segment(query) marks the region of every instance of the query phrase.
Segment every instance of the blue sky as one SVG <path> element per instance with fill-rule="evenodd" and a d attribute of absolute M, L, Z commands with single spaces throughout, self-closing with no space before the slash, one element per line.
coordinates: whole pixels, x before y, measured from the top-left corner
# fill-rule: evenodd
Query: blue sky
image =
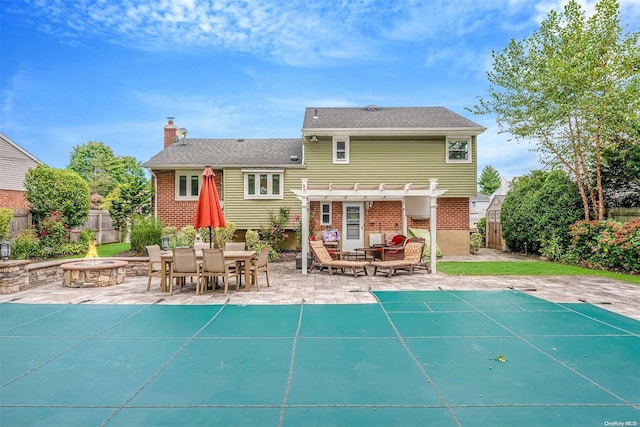
<path fill-rule="evenodd" d="M 551 9 L 560 9 L 565 0 L 351 0 L 317 1 L 299 0 L 93 0 L 0 0 L 0 131 L 46 164 L 65 168 L 74 146 L 98 140 L 110 146 L 116 155 L 128 155 L 144 162 L 163 148 L 163 129 L 167 116 L 175 116 L 176 126 L 188 128 L 189 137 L 212 138 L 299 137 L 305 107 L 406 106 L 444 106 L 488 128 L 479 138 L 479 170 L 490 164 L 508 179 L 541 167 L 530 145 L 509 141 L 509 135 L 501 134 L 493 117 L 472 115 L 464 109 L 472 106 L 487 88 L 486 73 L 491 67 L 491 50 L 502 50 L 512 38 L 521 39 L 531 34 Z M 622 21 L 628 33 L 640 27 L 640 0 L 620 0 Z M 593 11 L 594 1 L 580 0 L 587 11 Z"/>

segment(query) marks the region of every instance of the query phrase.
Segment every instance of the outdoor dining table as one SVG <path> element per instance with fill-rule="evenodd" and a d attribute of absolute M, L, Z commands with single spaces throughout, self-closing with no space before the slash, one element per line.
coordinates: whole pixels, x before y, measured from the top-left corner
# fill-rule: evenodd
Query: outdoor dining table
<path fill-rule="evenodd" d="M 223 254 L 226 261 L 242 262 L 244 266 L 245 286 L 246 291 L 250 291 L 250 278 L 251 260 L 257 256 L 257 251 L 245 250 L 243 251 L 223 251 Z M 172 268 L 173 256 L 172 252 L 166 252 L 161 255 L 161 282 L 160 284 L 162 292 L 167 292 L 167 280 L 170 268 Z M 202 258 L 202 251 L 196 251 L 196 256 L 200 261 Z"/>

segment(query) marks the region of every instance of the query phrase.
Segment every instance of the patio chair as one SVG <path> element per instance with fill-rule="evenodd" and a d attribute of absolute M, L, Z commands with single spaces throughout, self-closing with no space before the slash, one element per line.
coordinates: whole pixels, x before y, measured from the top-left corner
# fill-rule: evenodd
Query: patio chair
<path fill-rule="evenodd" d="M 390 257 L 389 259 L 402 259 L 404 247 L 407 242 L 406 236 L 402 235 L 394 235 L 391 239 L 387 244 L 377 246 L 377 250 L 372 253 L 374 260 L 383 260 L 388 258 L 385 257 Z"/>
<path fill-rule="evenodd" d="M 151 290 L 150 289 L 151 280 L 152 276 L 160 277 L 164 272 L 161 271 L 161 249 L 159 245 L 147 245 L 146 248 L 149 257 L 148 268 L 148 278 L 147 291 Z"/>
<path fill-rule="evenodd" d="M 269 246 L 263 246 L 260 250 L 257 259 L 254 259 L 250 268 L 252 285 L 254 282 L 258 291 L 260 290 L 258 282 L 258 272 L 264 272 L 266 278 L 267 286 L 270 287 L 269 278 L 269 265 L 268 260 L 269 256 L 270 248 Z"/>
<path fill-rule="evenodd" d="M 246 243 L 244 242 L 229 242 L 225 244 L 224 249 L 226 251 L 242 251 L 246 250 Z"/>
<path fill-rule="evenodd" d="M 195 248 L 173 248 L 173 259 L 170 271 L 169 272 L 169 294 L 172 295 L 173 287 L 173 278 L 179 278 L 183 279 L 180 283 L 180 290 L 184 285 L 184 278 L 196 276 L 196 294 L 198 291 L 198 284 L 200 280 L 201 266 L 197 261 Z"/>
<path fill-rule="evenodd" d="M 235 276 L 236 282 L 236 291 L 239 290 L 238 270 L 234 261 L 225 261 L 223 251 L 219 249 L 203 249 L 203 259 L 201 275 L 201 279 L 199 283 L 199 291 L 196 293 L 204 293 L 206 289 L 206 282 L 209 277 L 222 277 L 224 281 L 224 294 L 228 294 L 228 283 L 231 276 Z"/>
<path fill-rule="evenodd" d="M 413 269 L 421 263 L 422 259 L 424 243 L 422 242 L 408 242 L 404 249 L 404 257 L 400 260 L 395 259 L 389 260 L 374 261 L 370 264 L 374 267 L 374 275 L 377 274 L 378 269 L 387 270 L 388 273 L 388 277 L 390 277 L 399 270 L 408 270 L 410 276 L 413 272 Z"/>
<path fill-rule="evenodd" d="M 363 272 L 366 276 L 368 273 L 366 267 L 370 263 L 367 261 L 337 260 L 333 259 L 325 247 L 322 241 L 310 240 L 309 246 L 314 255 L 314 261 L 311 269 L 318 267 L 324 267 L 328 268 L 329 274 L 333 275 L 333 269 L 339 269 L 344 272 L 344 270 L 351 270 L 354 277 L 357 277 L 358 273 Z"/>

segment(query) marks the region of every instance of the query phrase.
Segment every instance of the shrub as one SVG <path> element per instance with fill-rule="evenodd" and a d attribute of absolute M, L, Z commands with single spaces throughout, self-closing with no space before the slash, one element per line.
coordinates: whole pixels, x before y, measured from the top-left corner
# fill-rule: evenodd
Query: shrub
<path fill-rule="evenodd" d="M 625 223 L 612 220 L 596 221 L 580 221 L 572 224 L 571 229 L 572 238 L 570 252 L 571 257 L 588 266 L 607 269 L 620 269 L 634 273 L 640 272 L 640 219 L 635 219 Z"/>
<path fill-rule="evenodd" d="M 482 235 L 479 233 L 472 233 L 470 237 L 470 253 L 475 254 L 482 247 L 483 239 Z"/>
<path fill-rule="evenodd" d="M 144 255 L 146 250 L 146 245 L 160 245 L 163 233 L 162 222 L 152 217 L 135 216 L 132 221 L 130 239 L 131 245 L 131 249 L 139 255 Z"/>
<path fill-rule="evenodd" d="M 536 171 L 515 180 L 513 187 L 505 197 L 501 210 L 502 231 L 507 246 L 513 251 L 524 252 L 526 247 L 530 252 L 540 252 L 543 242 L 548 242 L 553 239 L 557 239 L 556 243 L 563 252 L 571 245 L 570 225 L 579 220 L 583 216 L 582 203 L 577 186 L 564 172 L 554 170 L 549 172 Z"/>
<path fill-rule="evenodd" d="M 485 216 L 478 221 L 476 225 L 477 229 L 477 231 L 482 237 L 482 244 L 484 245 L 486 233 L 487 220 Z"/>
<path fill-rule="evenodd" d="M 57 216 L 53 216 L 53 217 L 42 220 L 39 225 L 39 244 L 40 248 L 39 255 L 45 258 L 51 258 L 63 254 L 62 245 L 68 242 L 68 234 L 64 226 Z"/>
<path fill-rule="evenodd" d="M 226 227 L 222 228 L 214 228 L 213 233 L 214 242 L 218 248 L 224 248 L 227 242 L 231 242 L 235 236 L 236 227 L 234 223 L 230 221 L 226 221 Z M 206 232 L 202 234 L 207 234 Z M 208 234 L 207 237 L 208 240 Z"/>
<path fill-rule="evenodd" d="M 83 229 L 80 233 L 79 238 L 79 242 L 84 244 L 88 246 L 89 242 L 93 241 L 95 237 L 95 231 L 92 229 Z"/>
<path fill-rule="evenodd" d="M 10 225 L 14 217 L 14 213 L 12 209 L 6 208 L 0 208 L 0 242 L 8 238 L 10 230 Z"/>
<path fill-rule="evenodd" d="M 31 228 L 24 228 L 13 241 L 11 252 L 11 258 L 16 259 L 25 259 L 38 256 L 39 248 L 39 243 L 35 229 Z"/>
<path fill-rule="evenodd" d="M 258 248 L 260 244 L 260 240 L 258 232 L 254 230 L 248 229 L 245 234 L 245 239 L 246 245 L 248 250 L 259 250 L 256 248 Z"/>
<path fill-rule="evenodd" d="M 281 250 L 284 242 L 288 238 L 285 227 L 285 223 L 289 220 L 290 214 L 290 209 L 281 207 L 279 210 L 277 215 L 272 211 L 270 212 L 269 217 L 270 225 L 261 227 L 259 234 L 261 240 L 267 242 L 271 247 L 277 251 Z"/>

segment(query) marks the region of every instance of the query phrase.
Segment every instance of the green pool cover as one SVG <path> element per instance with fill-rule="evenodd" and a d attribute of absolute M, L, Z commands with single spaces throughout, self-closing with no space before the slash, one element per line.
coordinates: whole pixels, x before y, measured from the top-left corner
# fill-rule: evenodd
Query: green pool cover
<path fill-rule="evenodd" d="M 170 305 L 53 305 L 0 304 L 0 426 L 494 426 L 634 426 L 640 423 L 640 322 L 587 304 L 556 304 L 516 291 L 418 291 L 414 292 L 375 292 L 379 304 L 349 305 L 174 306 Z"/>

